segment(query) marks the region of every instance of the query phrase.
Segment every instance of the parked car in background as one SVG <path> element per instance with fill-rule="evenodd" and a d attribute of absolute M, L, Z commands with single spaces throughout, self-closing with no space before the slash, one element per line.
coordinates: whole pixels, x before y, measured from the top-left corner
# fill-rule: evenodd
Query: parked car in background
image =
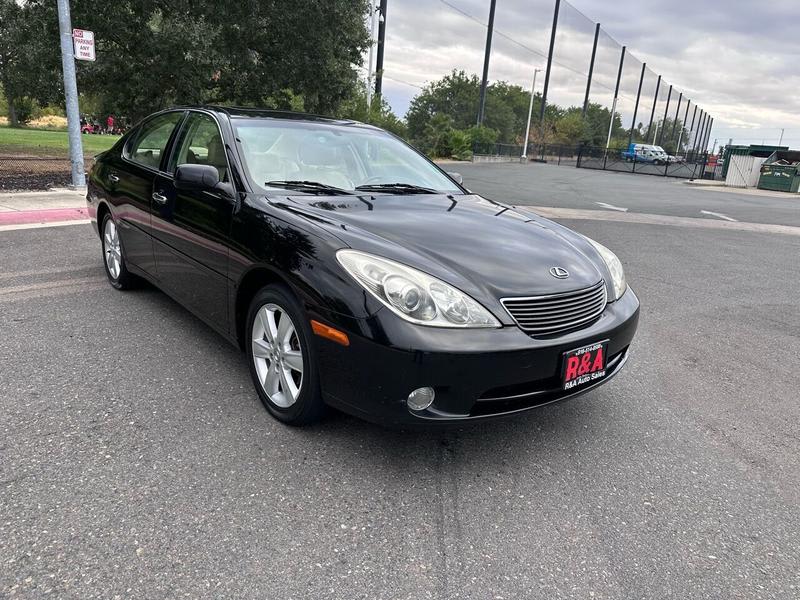
<path fill-rule="evenodd" d="M 144 120 L 96 160 L 89 177 L 87 200 L 90 218 L 99 234 L 104 267 L 111 286 L 128 289 L 139 276 L 158 286 L 246 353 L 254 388 L 269 413 L 283 422 L 299 425 L 317 420 L 327 404 L 364 418 L 396 425 L 468 421 L 517 413 L 574 396 L 606 382 L 623 368 L 638 324 L 639 300 L 627 285 L 620 260 L 607 247 L 559 224 L 469 192 L 452 176 L 400 139 L 371 125 L 291 113 L 215 106 L 165 110 Z M 166 370 L 182 367 L 163 363 Z"/>
<path fill-rule="evenodd" d="M 629 162 L 633 161 L 638 162 L 649 163 L 657 165 L 665 164 L 672 161 L 662 147 L 654 145 L 631 143 L 627 149 L 621 152 L 621 158 Z"/>

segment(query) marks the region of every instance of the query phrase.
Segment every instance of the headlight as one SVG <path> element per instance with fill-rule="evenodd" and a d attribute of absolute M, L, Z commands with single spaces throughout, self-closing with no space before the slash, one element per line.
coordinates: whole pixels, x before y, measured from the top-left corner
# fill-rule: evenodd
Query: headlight
<path fill-rule="evenodd" d="M 602 257 L 608 268 L 612 277 L 614 296 L 614 300 L 618 299 L 623 295 L 627 288 L 623 267 L 621 262 L 613 252 L 601 244 L 590 238 L 584 236 L 594 247 Z"/>
<path fill-rule="evenodd" d="M 336 255 L 339 262 L 351 276 L 382 303 L 402 318 L 414 323 L 440 327 L 469 328 L 500 327 L 499 323 L 492 314 L 474 300 L 454 287 L 415 269 L 387 259 L 352 250 L 339 250 Z"/>

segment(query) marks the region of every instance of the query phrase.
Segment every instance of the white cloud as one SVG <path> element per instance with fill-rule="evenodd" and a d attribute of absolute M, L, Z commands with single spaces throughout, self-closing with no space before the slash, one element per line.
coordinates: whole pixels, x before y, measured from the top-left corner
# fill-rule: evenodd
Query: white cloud
<path fill-rule="evenodd" d="M 628 47 L 620 104 L 623 120 L 631 118 L 642 60 L 648 65 L 637 121 L 649 119 L 657 72 L 675 86 L 670 115 L 680 91 L 715 117 L 714 136 L 724 139 L 732 137 L 748 141 L 777 138 L 780 128 L 786 128 L 785 141 L 800 147 L 800 105 L 795 92 L 800 86 L 800 39 L 796 34 L 796 1 L 780 0 L 764 3 L 744 0 L 692 2 L 685 0 L 657 3 L 635 0 L 572 0 L 575 7 L 563 1 L 560 18 L 549 97 L 559 104 L 582 104 L 594 26 L 592 20 L 601 21 L 603 30 Z M 489 0 L 391 0 L 388 9 L 384 88 L 389 101 L 400 114 L 419 90 L 400 81 L 420 86 L 455 69 L 481 74 L 486 28 L 448 6 L 447 2 L 485 23 L 488 19 Z M 507 80 L 529 88 L 533 67 L 545 65 L 554 0 L 501 0 L 497 6 L 490 80 Z M 619 46 L 605 33 L 599 44 L 591 100 L 610 105 L 619 59 Z M 655 114 L 663 113 L 668 85 L 662 87 Z M 537 85 L 540 90 L 544 79 L 541 73 Z"/>

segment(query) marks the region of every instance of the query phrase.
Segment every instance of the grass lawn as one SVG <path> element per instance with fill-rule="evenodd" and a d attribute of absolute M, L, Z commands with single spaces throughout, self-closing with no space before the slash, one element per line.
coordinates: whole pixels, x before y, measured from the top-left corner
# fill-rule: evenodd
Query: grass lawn
<path fill-rule="evenodd" d="M 38 155 L 66 156 L 68 152 L 68 137 L 66 131 L 41 130 L 0 126 L 0 153 L 28 153 Z M 91 156 L 110 148 L 120 136 L 82 134 L 83 151 L 85 155 Z"/>

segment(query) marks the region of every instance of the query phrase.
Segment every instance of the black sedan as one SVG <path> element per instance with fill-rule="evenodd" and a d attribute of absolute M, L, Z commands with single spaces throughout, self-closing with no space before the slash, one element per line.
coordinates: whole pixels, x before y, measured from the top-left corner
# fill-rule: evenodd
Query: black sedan
<path fill-rule="evenodd" d="M 515 413 L 582 393 L 609 380 L 624 366 L 637 324 L 640 302 L 626 283 L 619 258 L 599 243 L 543 218 L 470 193 L 455 175 L 450 175 L 399 139 L 373 126 L 292 113 L 215 107 L 164 110 L 145 119 L 97 159 L 90 175 L 87 198 L 90 216 L 100 236 L 107 277 L 115 288 L 128 289 L 139 277 L 153 283 L 246 352 L 255 389 L 266 408 L 280 421 L 300 425 L 319 419 L 327 404 L 363 418 L 399 425 L 429 422 L 459 422 Z"/>

